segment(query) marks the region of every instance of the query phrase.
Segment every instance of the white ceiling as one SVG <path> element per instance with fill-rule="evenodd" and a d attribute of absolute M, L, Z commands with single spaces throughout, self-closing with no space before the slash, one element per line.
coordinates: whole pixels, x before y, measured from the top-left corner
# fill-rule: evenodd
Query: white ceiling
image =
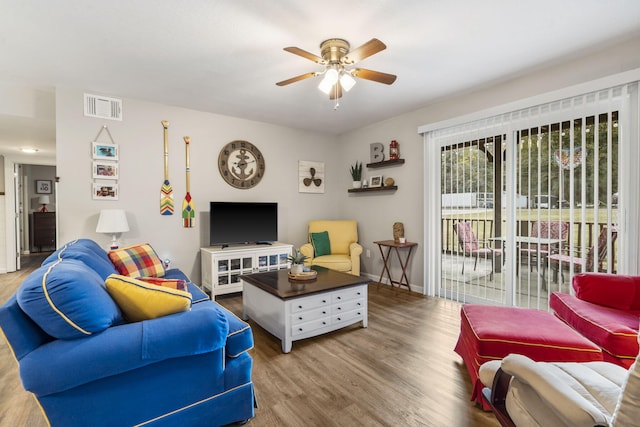
<path fill-rule="evenodd" d="M 441 98 L 526 74 L 528 71 L 596 51 L 640 34 L 640 0 L 482 0 L 330 0 L 318 1 L 280 0 L 271 2 L 256 0 L 117 0 L 103 1 L 71 0 L 0 0 L 0 82 L 42 88 L 69 87 L 114 97 L 138 99 L 321 132 L 340 133 L 423 107 Z M 357 85 L 341 99 L 339 108 L 317 89 L 317 77 L 279 88 L 274 83 L 309 71 L 319 71 L 322 67 L 282 49 L 293 45 L 318 55 L 320 41 L 336 37 L 347 39 L 354 49 L 374 37 L 386 43 L 387 49 L 360 62 L 358 66 L 399 76 L 392 86 L 359 79 Z M 29 125 L 18 120 L 0 119 L 0 145 L 20 132 L 30 132 L 35 139 L 43 134 L 42 124 Z"/>

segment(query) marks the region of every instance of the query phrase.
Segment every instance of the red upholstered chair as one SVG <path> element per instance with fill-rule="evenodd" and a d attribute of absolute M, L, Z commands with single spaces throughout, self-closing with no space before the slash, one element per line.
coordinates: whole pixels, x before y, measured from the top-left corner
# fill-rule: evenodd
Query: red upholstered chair
<path fill-rule="evenodd" d="M 569 222 L 557 221 L 534 221 L 532 225 L 530 236 L 533 237 L 560 239 L 566 240 L 568 238 L 570 225 Z M 549 245 L 541 244 L 529 244 L 528 247 L 520 247 L 520 253 L 521 257 L 526 257 L 532 270 L 535 264 L 531 262 L 539 255 L 541 259 L 545 260 L 548 255 L 553 252 L 559 252 L 559 248 L 557 246 L 549 247 Z"/>
<path fill-rule="evenodd" d="M 458 238 L 458 242 L 464 256 L 472 257 L 475 258 L 474 271 L 476 271 L 478 259 L 483 258 L 491 260 L 491 268 L 490 279 L 493 280 L 494 262 L 495 256 L 502 253 L 502 249 L 494 249 L 483 245 L 482 248 L 473 230 L 471 222 L 460 221 L 454 224 L 454 230 L 456 233 Z M 464 270 L 465 264 L 463 259 L 462 274 L 464 274 Z"/>
<path fill-rule="evenodd" d="M 553 281 L 557 282 L 559 271 L 568 270 L 578 273 L 587 272 L 598 272 L 602 271 L 602 266 L 607 257 L 607 242 L 609 231 L 611 234 L 611 244 L 613 245 L 617 237 L 617 230 L 613 228 L 610 232 L 608 227 L 603 227 L 599 235 L 597 243 L 597 266 L 596 263 L 596 245 L 589 247 L 585 256 L 580 253 L 571 255 L 568 251 L 552 254 L 548 256 L 549 263 L 553 271 Z M 546 270 L 547 264 L 545 261 L 544 266 L 543 276 L 546 276 Z"/>
<path fill-rule="evenodd" d="M 604 360 L 618 364 L 628 368 L 639 352 L 637 337 L 638 333 L 640 314 L 640 276 L 600 273 L 582 273 L 574 276 L 572 280 L 574 295 L 558 292 L 553 292 L 550 297 L 549 304 L 555 315 L 585 337 L 603 349 Z"/>

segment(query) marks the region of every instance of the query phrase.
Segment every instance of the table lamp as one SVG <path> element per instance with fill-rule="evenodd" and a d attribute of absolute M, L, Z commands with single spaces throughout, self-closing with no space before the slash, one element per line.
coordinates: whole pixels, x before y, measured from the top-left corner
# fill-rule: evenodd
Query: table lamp
<path fill-rule="evenodd" d="M 100 233 L 111 234 L 112 238 L 110 249 L 118 249 L 117 234 L 129 231 L 129 226 L 126 217 L 125 211 L 120 209 L 104 209 L 100 211 L 100 215 L 96 229 L 96 232 Z"/>
<path fill-rule="evenodd" d="M 48 212 L 47 207 L 46 205 L 50 203 L 50 197 L 47 195 L 43 195 L 39 197 L 38 202 L 38 203 L 42 205 L 40 212 Z"/>

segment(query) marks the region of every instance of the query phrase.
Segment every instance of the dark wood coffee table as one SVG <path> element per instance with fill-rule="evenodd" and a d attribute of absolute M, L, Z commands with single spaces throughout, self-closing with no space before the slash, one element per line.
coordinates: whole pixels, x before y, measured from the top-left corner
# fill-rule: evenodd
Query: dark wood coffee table
<path fill-rule="evenodd" d="M 291 351 L 293 341 L 324 334 L 361 321 L 363 327 L 367 327 L 367 294 L 369 279 L 319 267 L 312 267 L 318 273 L 316 279 L 308 281 L 294 281 L 289 279 L 287 269 L 239 276 L 243 283 L 243 318 L 252 320 L 282 341 L 282 352 L 287 353 Z"/>

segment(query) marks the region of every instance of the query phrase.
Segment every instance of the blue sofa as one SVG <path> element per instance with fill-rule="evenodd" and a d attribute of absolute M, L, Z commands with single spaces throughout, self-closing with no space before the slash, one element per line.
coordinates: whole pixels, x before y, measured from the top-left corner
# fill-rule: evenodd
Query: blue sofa
<path fill-rule="evenodd" d="M 110 296 L 104 280 L 118 273 L 106 252 L 91 240 L 81 239 L 66 244 L 45 260 L 42 266 L 28 276 L 17 291 L 0 309 L 0 327 L 17 361 L 24 388 L 34 394 L 50 426 L 219 426 L 246 421 L 254 416 L 255 399 L 251 377 L 252 359 L 247 351 L 254 346 L 250 327 L 224 308 L 212 301 L 178 269 L 164 271 L 163 278 L 187 280 L 191 301 L 188 310 L 141 321 L 127 321 L 124 312 Z"/>

